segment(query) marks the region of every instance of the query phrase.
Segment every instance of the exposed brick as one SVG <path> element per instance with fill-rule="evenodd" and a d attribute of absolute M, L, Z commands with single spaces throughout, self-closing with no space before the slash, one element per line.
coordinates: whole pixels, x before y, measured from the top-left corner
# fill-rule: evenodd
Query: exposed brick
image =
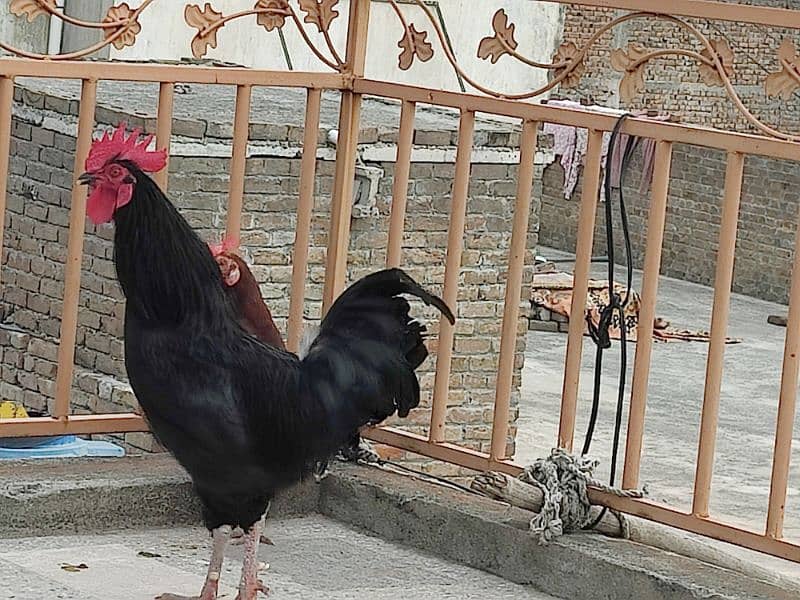
<path fill-rule="evenodd" d="M 32 338 L 28 346 L 28 352 L 33 356 L 39 357 L 51 361 L 55 361 L 57 357 L 57 345 L 55 344 L 40 338 Z"/>
<path fill-rule="evenodd" d="M 800 178 L 795 170 L 785 169 L 786 161 L 749 157 L 746 163 L 741 205 L 733 290 L 777 302 L 787 302 L 792 257 L 781 250 L 793 247 Z M 720 216 L 719 205 L 725 177 L 725 157 L 723 153 L 677 144 L 674 148 L 661 269 L 662 274 L 708 285 L 713 283 L 715 270 L 715 252 L 718 242 Z M 543 244 L 570 251 L 575 249 L 578 202 L 563 199 L 563 170 L 557 162 L 544 170 L 541 197 L 542 225 L 540 235 Z M 645 248 L 650 195 L 640 193 L 641 154 L 636 152 L 624 190 L 633 248 Z M 605 254 L 605 219 L 603 211 L 598 211 L 595 235 L 595 254 Z M 634 266 L 641 267 L 644 252 L 634 251 Z M 579 198 L 581 180 L 573 198 Z"/>
<path fill-rule="evenodd" d="M 42 279 L 40 282 L 40 289 L 41 293 L 45 294 L 50 297 L 55 298 L 61 299 L 63 295 L 63 283 L 58 281 L 47 279 Z"/>
<path fill-rule="evenodd" d="M 38 292 L 40 287 L 40 279 L 33 274 L 29 273 L 19 273 L 17 276 L 17 283 L 22 289 L 33 292 Z"/>
<path fill-rule="evenodd" d="M 44 105 L 45 109 L 54 111 L 63 114 L 70 114 L 70 100 L 66 98 L 62 98 L 48 95 L 45 99 Z M 41 137 L 39 143 L 46 145 L 53 145 L 53 137 L 49 138 L 49 143 L 47 143 L 48 137 Z M 40 128 L 36 128 L 41 132 L 46 131 Z M 52 134 L 54 132 L 47 132 Z"/>
<path fill-rule="evenodd" d="M 69 136 L 58 133 L 55 133 L 54 146 L 59 149 L 68 152 L 74 152 L 76 148 L 76 141 L 74 137 Z"/>
<path fill-rule="evenodd" d="M 35 364 L 35 372 L 42 377 L 51 379 L 55 378 L 57 371 L 57 363 L 42 360 L 38 360 Z"/>
<path fill-rule="evenodd" d="M 481 448 L 491 416 L 485 412 L 493 399 L 504 275 L 500 267 L 507 261 L 514 196 L 513 173 L 506 165 L 473 165 L 459 293 L 459 314 L 448 399 L 448 439 L 470 448 Z M 27 275 L 29 287 L 37 280 L 41 290 L 29 294 L 17 282 L 4 291 L 4 302 L 20 303 L 14 319 L 42 335 L 58 339 L 67 230 L 71 193 L 74 138 L 41 132 L 35 138 L 48 144 L 22 146 L 21 164 L 36 162 L 50 176 L 50 183 L 37 184 L 38 199 L 22 198 L 23 185 L 31 182 L 27 175 L 10 180 L 8 237 L 14 240 L 4 264 L 14 278 Z M 124 380 L 122 332 L 124 308 L 112 261 L 114 228 L 86 225 L 77 338 L 74 408 L 83 411 L 138 411 L 138 403 Z M 284 329 L 288 311 L 299 180 L 299 157 L 289 159 L 257 157 L 247 160 L 242 245 L 278 325 Z M 450 217 L 453 164 L 412 164 L 403 261 L 414 277 L 441 294 Z M 206 239 L 216 239 L 226 220 L 229 159 L 204 157 L 173 157 L 170 166 L 170 198 Z M 47 338 L 30 338 L 30 350 L 4 347 L 3 364 L 9 367 L 7 384 L 35 405 L 46 407 L 58 345 Z M 381 164 L 386 174 L 380 186 L 378 217 L 352 220 L 348 278 L 352 280 L 385 263 L 393 165 Z M 304 312 L 310 320 L 320 318 L 334 164 L 319 160 Z M 421 366 L 422 408 L 403 424 L 411 431 L 426 432 L 437 342 L 434 336 L 428 344 L 434 355 Z M 252 126 L 251 138 L 302 140 L 302 128 Z M 418 132 L 417 143 L 452 143 L 452 132 Z M 143 452 L 157 448 L 149 436 L 127 436 L 124 444 Z M 414 301 L 413 313 L 429 320 L 429 331 L 435 336 L 439 315 Z M 15 384 L 18 370 L 9 365 L 26 357 L 34 379 Z M 478 141 L 499 143 L 508 137 L 481 132 Z M 361 135 L 366 142 L 380 138 L 378 128 L 364 128 Z M 197 127 L 192 133 L 206 135 L 206 123 L 185 123 L 184 127 Z M 531 248 L 535 247 L 537 215 L 532 215 Z M 211 126 L 208 132 L 221 135 L 227 127 Z M 519 386 L 520 363 L 513 379 Z M 26 139 L 16 139 L 15 144 L 31 143 Z"/>
<path fill-rule="evenodd" d="M 81 373 L 77 373 L 75 379 L 79 389 L 93 395 L 98 395 L 98 384 L 97 377 L 90 373 L 83 372 Z"/>
<path fill-rule="evenodd" d="M 60 168 L 65 167 L 71 167 L 71 162 L 69 155 L 54 148 L 45 147 L 41 149 L 40 158 L 41 161 L 49 165 Z"/>
<path fill-rule="evenodd" d="M 445 146 L 450 145 L 451 137 L 451 133 L 448 131 L 422 130 L 416 130 L 414 137 L 414 143 L 418 145 L 429 146 Z"/>
<path fill-rule="evenodd" d="M 19 158 L 36 160 L 38 159 L 41 148 L 40 146 L 32 142 L 24 141 L 17 139 L 12 139 L 11 147 L 10 151 L 12 156 Z"/>
<path fill-rule="evenodd" d="M 19 139 L 26 140 L 31 140 L 32 130 L 31 125 L 22 121 L 15 119 L 12 123 L 12 136 Z"/>
<path fill-rule="evenodd" d="M 206 134 L 206 130 L 207 126 L 206 122 L 199 120 L 177 118 L 173 120 L 173 135 L 197 138 L 203 138 Z"/>

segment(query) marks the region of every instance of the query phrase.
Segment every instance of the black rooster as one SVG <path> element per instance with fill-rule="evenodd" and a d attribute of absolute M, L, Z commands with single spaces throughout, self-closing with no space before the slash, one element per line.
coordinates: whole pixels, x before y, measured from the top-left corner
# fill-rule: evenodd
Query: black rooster
<path fill-rule="evenodd" d="M 208 245 L 220 269 L 221 275 L 232 301 L 237 318 L 244 329 L 264 343 L 285 350 L 285 345 L 268 307 L 261 296 L 261 292 L 255 277 L 244 259 L 235 253 L 236 242 L 224 239 L 220 243 Z M 353 462 L 363 461 L 368 462 L 378 462 L 380 458 L 361 437 L 357 430 L 339 451 L 338 456 L 343 460 Z M 309 326 L 304 333 L 302 346 L 299 357 L 303 358 L 311 342 L 316 337 L 317 327 Z M 326 460 L 315 465 L 314 474 L 317 481 L 321 481 L 327 473 L 328 464 Z M 240 529 L 233 532 L 232 541 L 238 542 Z"/>
<path fill-rule="evenodd" d="M 238 600 L 255 600 L 259 590 L 267 591 L 258 579 L 259 520 L 275 492 L 300 480 L 315 462 L 329 458 L 361 425 L 379 422 L 396 413 L 403 418 L 418 404 L 420 391 L 415 369 L 426 359 L 425 327 L 409 317 L 409 304 L 400 294 L 410 294 L 439 309 L 453 323 L 454 316 L 442 300 L 425 291 L 403 271 L 394 268 L 369 275 L 348 288 L 331 307 L 304 358 L 262 343 L 239 325 L 212 253 L 146 173 L 163 169 L 166 152 L 148 152 L 149 137 L 139 141 L 138 131 L 127 136 L 123 124 L 114 133 L 94 142 L 80 181 L 90 186 L 87 213 L 95 223 L 115 221 L 114 259 L 118 278 L 127 301 L 125 320 L 125 362 L 130 382 L 156 436 L 189 472 L 202 503 L 205 524 L 213 533 L 212 557 L 200 600 L 215 600 L 225 546 L 234 526 L 246 531 L 244 562 Z M 179 600 L 187 597 L 165 594 L 161 600 Z"/>

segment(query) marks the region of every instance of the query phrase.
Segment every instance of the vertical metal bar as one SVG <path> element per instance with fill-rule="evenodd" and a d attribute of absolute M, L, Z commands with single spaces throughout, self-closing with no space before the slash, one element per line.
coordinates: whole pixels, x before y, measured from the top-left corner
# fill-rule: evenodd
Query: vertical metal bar
<path fill-rule="evenodd" d="M 339 138 L 337 144 L 336 168 L 331 209 L 331 221 L 326 260 L 326 272 L 323 296 L 323 313 L 327 312 L 336 297 L 345 286 L 351 217 L 352 213 L 352 198 L 355 173 L 355 163 L 359 133 L 361 102 L 361 95 L 346 89 L 342 92 L 339 121 Z M 352 0 L 350 4 L 347 39 L 346 61 L 343 75 L 350 75 L 352 79 L 363 78 L 366 55 L 370 5 L 370 0 Z"/>
<path fill-rule="evenodd" d="M 7 183 L 9 171 L 9 160 L 11 137 L 12 117 L 13 89 L 14 83 L 12 77 L 0 77 L 0 256 L 2 256 L 4 237 L 5 214 L 7 201 Z"/>
<path fill-rule="evenodd" d="M 157 148 L 167 148 L 167 161 L 163 169 L 156 174 L 154 179 L 160 188 L 166 193 L 168 185 L 170 147 L 172 127 L 174 99 L 174 83 L 162 82 L 159 89 L 159 93 L 156 134 L 156 144 Z"/>
<path fill-rule="evenodd" d="M 462 111 L 459 126 L 459 132 L 448 236 L 444 288 L 442 296 L 445 303 L 457 314 L 458 284 L 462 257 L 472 153 L 474 137 L 475 115 L 474 111 Z M 442 316 L 440 323 L 430 431 L 429 437 L 430 441 L 439 443 L 445 441 L 445 422 L 455 329 L 449 321 Z"/>
<path fill-rule="evenodd" d="M 85 188 L 77 181 L 77 177 L 83 172 L 86 158 L 90 149 L 95 116 L 97 84 L 97 80 L 82 80 L 76 149 L 73 173 L 73 182 L 65 275 L 64 294 L 59 346 L 57 355 L 58 369 L 56 379 L 54 416 L 60 419 L 66 419 L 69 413 L 70 397 L 72 382 L 79 298 L 83 243 L 87 194 Z"/>
<path fill-rule="evenodd" d="M 520 145 L 520 161 L 517 180 L 517 191 L 508 268 L 508 279 L 506 288 L 496 388 L 490 457 L 491 461 L 506 459 L 507 438 L 509 425 L 509 412 L 513 375 L 522 287 L 522 282 L 527 242 L 538 128 L 538 121 L 524 121 Z"/>
<path fill-rule="evenodd" d="M 345 91 L 342 95 L 342 103 L 339 124 L 339 138 L 337 142 L 336 167 L 331 208 L 332 213 L 326 260 L 326 272 L 323 296 L 323 314 L 327 312 L 335 299 L 344 288 L 346 279 L 347 258 L 349 246 L 350 223 L 352 214 L 353 193 L 355 173 L 355 162 L 360 119 L 361 96 Z"/>
<path fill-rule="evenodd" d="M 593 243 L 596 212 L 599 194 L 603 132 L 596 130 L 588 130 L 587 159 L 583 172 L 582 193 L 578 222 L 576 256 L 573 280 L 573 292 L 569 324 L 558 441 L 558 447 L 571 451 L 573 443 L 578 395 L 584 327 L 584 318 Z"/>
<path fill-rule="evenodd" d="M 692 512 L 698 517 L 708 517 L 710 493 L 714 462 L 721 385 L 733 272 L 737 228 L 745 155 L 735 152 L 728 152 L 727 163 L 715 281 L 715 290 L 705 384 Z"/>
<path fill-rule="evenodd" d="M 235 105 L 232 155 L 229 185 L 229 197 L 227 217 L 226 239 L 239 241 L 241 228 L 241 221 L 249 130 L 251 98 L 252 87 L 248 84 L 237 86 Z"/>
<path fill-rule="evenodd" d="M 351 0 L 349 10 L 344 73 L 348 74 L 355 78 L 363 78 L 365 70 L 371 0 Z"/>
<path fill-rule="evenodd" d="M 777 539 L 782 538 L 794 424 L 796 409 L 798 378 L 800 363 L 800 219 L 798 219 L 798 227 L 795 237 L 794 259 L 789 304 L 777 419 L 766 530 L 766 536 Z"/>
<path fill-rule="evenodd" d="M 623 476 L 623 488 L 630 489 L 638 487 L 645 415 L 653 339 L 654 324 L 668 197 L 672 155 L 672 143 L 665 141 L 656 142 L 651 200 L 647 228 L 647 237 L 641 295 L 641 303 L 632 381 L 631 397 L 627 431 L 625 460 Z"/>
<path fill-rule="evenodd" d="M 393 192 L 388 239 L 388 245 L 386 265 L 390 268 L 399 266 L 401 261 L 402 245 L 405 221 L 414 130 L 416 103 L 405 100 L 402 103 L 396 160 L 394 173 Z"/>
<path fill-rule="evenodd" d="M 291 290 L 288 322 L 287 347 L 292 352 L 298 351 L 302 335 L 303 317 L 303 309 L 305 297 L 305 285 L 307 273 L 310 234 L 314 201 L 314 194 L 316 171 L 316 162 L 320 117 L 321 89 L 309 89 L 307 93 L 304 133 L 304 139 L 299 188 L 299 194 L 295 240 L 293 249 Z"/>

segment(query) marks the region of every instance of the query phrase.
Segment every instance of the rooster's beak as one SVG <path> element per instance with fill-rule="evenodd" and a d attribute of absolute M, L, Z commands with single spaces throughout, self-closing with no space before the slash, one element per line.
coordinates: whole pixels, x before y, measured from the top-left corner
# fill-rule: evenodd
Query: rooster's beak
<path fill-rule="evenodd" d="M 90 185 L 94 180 L 94 176 L 87 172 L 80 175 L 77 180 L 78 181 L 80 185 Z"/>

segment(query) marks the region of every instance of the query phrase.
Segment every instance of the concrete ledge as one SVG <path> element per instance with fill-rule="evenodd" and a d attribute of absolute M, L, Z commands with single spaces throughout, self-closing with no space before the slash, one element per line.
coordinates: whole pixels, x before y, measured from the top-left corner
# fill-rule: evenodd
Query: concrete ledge
<path fill-rule="evenodd" d="M 127 529 L 194 524 L 200 522 L 200 506 L 187 475 L 168 454 L 114 459 L 23 461 L 0 461 L 0 538 L 119 529 Z M 318 503 L 319 485 L 301 485 L 273 501 L 271 513 L 282 516 L 293 516 L 315 512 Z"/>
<path fill-rule="evenodd" d="M 626 541 L 612 540 L 592 533 L 566 536 L 547 547 L 538 546 L 527 531 L 530 513 L 494 501 L 371 468 L 337 464 L 333 473 L 320 485 L 310 481 L 280 496 L 273 504 L 271 516 L 285 517 L 317 512 L 388 540 L 406 544 L 565 599 L 576 600 L 667 600 L 702 599 L 727 600 L 788 600 L 795 595 L 747 576 L 687 558 Z M 168 455 L 108 460 L 0 462 L 0 537 L 34 536 L 54 533 L 196 524 L 199 520 L 199 506 L 186 476 Z"/>
<path fill-rule="evenodd" d="M 622 600 L 734 599 L 739 600 L 774 599 L 788 600 L 795 595 L 741 574 L 705 564 L 699 561 L 627 541 L 610 539 L 596 534 L 577 534 L 563 537 L 547 547 L 539 546 L 528 533 L 529 512 L 486 499 L 373 469 L 342 466 L 334 475 L 325 480 L 320 501 L 320 513 L 361 528 L 381 537 L 413 546 L 461 563 L 493 573 L 516 583 L 531 585 L 539 590 L 565 599 Z"/>

